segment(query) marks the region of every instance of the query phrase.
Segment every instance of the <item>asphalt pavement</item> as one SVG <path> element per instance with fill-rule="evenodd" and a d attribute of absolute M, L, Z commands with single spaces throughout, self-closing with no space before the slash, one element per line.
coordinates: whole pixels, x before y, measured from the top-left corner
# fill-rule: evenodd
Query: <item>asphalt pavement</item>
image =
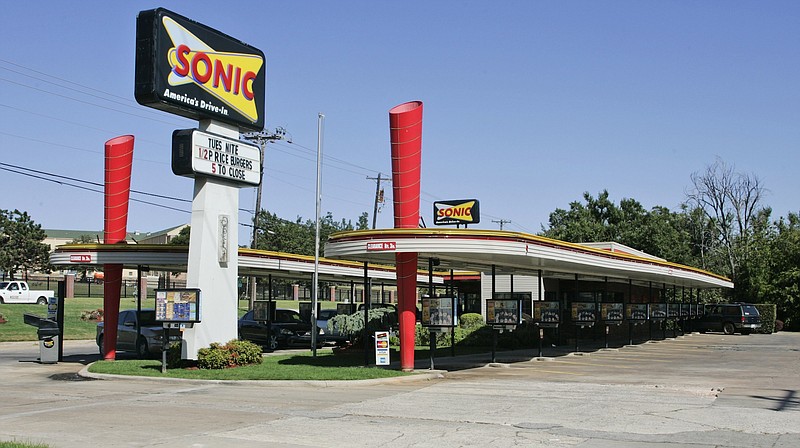
<path fill-rule="evenodd" d="M 0 442 L 13 440 L 47 444 L 54 448 L 84 447 L 103 444 L 126 447 L 448 447 L 469 446 L 492 447 L 530 446 L 537 447 L 796 447 L 800 446 L 800 333 L 780 333 L 772 335 L 728 336 L 720 334 L 695 334 L 612 349 L 589 348 L 587 352 L 572 353 L 566 348 L 548 348 L 540 359 L 535 351 L 498 352 L 494 364 L 489 354 L 450 358 L 446 349 L 438 351 L 435 360 L 436 373 L 414 381 L 393 379 L 361 382 L 230 382 L 170 381 L 136 378 L 87 378 L 78 373 L 97 358 L 94 341 L 66 341 L 64 361 L 53 365 L 37 364 L 38 343 L 0 343 Z M 430 359 L 417 359 L 417 367 L 424 371 L 430 364 Z"/>

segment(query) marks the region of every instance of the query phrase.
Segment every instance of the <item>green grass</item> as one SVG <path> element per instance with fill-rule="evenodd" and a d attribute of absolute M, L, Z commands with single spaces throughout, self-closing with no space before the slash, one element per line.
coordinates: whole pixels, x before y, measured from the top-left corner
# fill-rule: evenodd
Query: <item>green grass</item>
<path fill-rule="evenodd" d="M 49 445 L 37 443 L 22 442 L 14 441 L 0 441 L 0 448 L 49 448 Z"/>
<path fill-rule="evenodd" d="M 210 370 L 169 369 L 165 374 L 161 374 L 161 362 L 157 360 L 103 361 L 94 363 L 88 370 L 93 373 L 106 373 L 111 374 L 210 380 L 352 380 L 383 378 L 410 375 L 407 373 L 383 368 L 363 366 L 363 354 L 319 354 L 314 358 L 310 354 L 295 355 L 265 356 L 261 365 L 252 365 L 228 369 Z"/>
<path fill-rule="evenodd" d="M 0 342 L 19 341 L 37 341 L 37 329 L 24 323 L 23 314 L 28 313 L 46 317 L 47 313 L 47 306 L 22 304 L 0 304 L 0 313 L 6 317 L 7 323 L 0 325 Z M 103 299 L 95 297 L 79 297 L 65 300 L 64 333 L 64 339 L 78 340 L 95 339 L 97 321 L 85 321 L 80 319 L 82 312 L 103 308 Z M 136 300 L 129 297 L 120 299 L 120 310 L 136 309 Z M 287 308 L 298 309 L 298 302 L 290 300 L 280 300 L 276 302 L 278 308 Z M 247 310 L 248 302 L 243 300 L 238 303 L 238 316 L 243 315 Z M 142 308 L 153 308 L 154 304 L 153 298 L 143 301 Z M 335 302 L 324 302 L 322 308 L 335 307 Z"/>

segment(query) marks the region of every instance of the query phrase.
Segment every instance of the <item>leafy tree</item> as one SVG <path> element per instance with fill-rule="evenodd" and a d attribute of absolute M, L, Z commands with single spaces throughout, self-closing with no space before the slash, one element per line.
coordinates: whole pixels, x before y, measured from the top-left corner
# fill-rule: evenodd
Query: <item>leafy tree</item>
<path fill-rule="evenodd" d="M 358 230 L 366 230 L 370 228 L 369 226 L 368 217 L 369 216 L 367 212 L 363 212 L 359 217 L 358 222 L 356 228 Z"/>
<path fill-rule="evenodd" d="M 0 269 L 9 274 L 13 280 L 16 272 L 24 272 L 26 277 L 29 270 L 47 272 L 51 270 L 49 262 L 49 247 L 42 242 L 47 236 L 40 224 L 36 224 L 28 214 L 15 209 L 14 211 L 0 210 Z"/>
<path fill-rule="evenodd" d="M 276 215 L 265 210 L 261 210 L 254 221 L 258 223 L 257 230 L 258 234 L 257 241 L 258 249 L 285 252 L 304 255 L 314 255 L 314 247 L 316 227 L 315 220 L 311 219 L 304 220 L 298 216 L 294 222 L 280 218 Z M 320 246 L 324 245 L 330 235 L 335 232 L 354 229 L 352 221 L 342 219 L 337 222 L 329 211 L 325 216 L 320 219 Z M 366 221 L 366 212 L 359 217 L 359 227 Z"/>
<path fill-rule="evenodd" d="M 190 226 L 186 226 L 180 230 L 179 234 L 170 240 L 169 245 L 189 245 L 191 229 Z"/>
<path fill-rule="evenodd" d="M 767 230 L 757 234 L 755 239 L 760 251 L 758 255 L 750 257 L 749 262 L 742 274 L 747 276 L 750 297 L 762 302 L 771 303 L 777 305 L 777 318 L 785 321 L 787 328 L 797 329 L 800 325 L 800 214 L 790 213 L 786 219 L 782 217 Z M 762 216 L 760 225 L 764 225 Z"/>

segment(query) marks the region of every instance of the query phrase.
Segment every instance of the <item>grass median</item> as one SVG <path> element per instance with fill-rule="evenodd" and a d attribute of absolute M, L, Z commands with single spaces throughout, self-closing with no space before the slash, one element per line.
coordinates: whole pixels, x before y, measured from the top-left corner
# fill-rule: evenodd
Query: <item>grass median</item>
<path fill-rule="evenodd" d="M 327 381 L 344 380 L 359 380 L 394 377 L 410 375 L 410 373 L 372 366 L 363 366 L 364 354 L 347 354 L 319 353 L 315 358 L 309 353 L 265 356 L 262 364 L 215 370 L 189 369 L 168 369 L 166 373 L 161 373 L 161 362 L 157 360 L 124 360 L 95 362 L 88 370 L 93 373 L 205 380 L 321 380 Z"/>

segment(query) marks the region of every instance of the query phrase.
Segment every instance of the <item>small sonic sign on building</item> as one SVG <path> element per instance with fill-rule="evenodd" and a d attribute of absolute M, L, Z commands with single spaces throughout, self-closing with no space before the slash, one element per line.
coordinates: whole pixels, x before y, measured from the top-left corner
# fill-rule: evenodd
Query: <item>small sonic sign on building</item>
<path fill-rule="evenodd" d="M 480 222 L 479 203 L 478 199 L 465 199 L 461 200 L 438 201 L 433 203 L 434 213 L 434 224 L 439 225 L 466 224 L 476 224 Z"/>
<path fill-rule="evenodd" d="M 136 48 L 135 97 L 140 104 L 197 120 L 209 119 L 236 125 L 243 129 L 261 131 L 264 127 L 265 74 L 266 62 L 263 52 L 214 29 L 162 8 L 139 12 L 137 19 Z"/>

